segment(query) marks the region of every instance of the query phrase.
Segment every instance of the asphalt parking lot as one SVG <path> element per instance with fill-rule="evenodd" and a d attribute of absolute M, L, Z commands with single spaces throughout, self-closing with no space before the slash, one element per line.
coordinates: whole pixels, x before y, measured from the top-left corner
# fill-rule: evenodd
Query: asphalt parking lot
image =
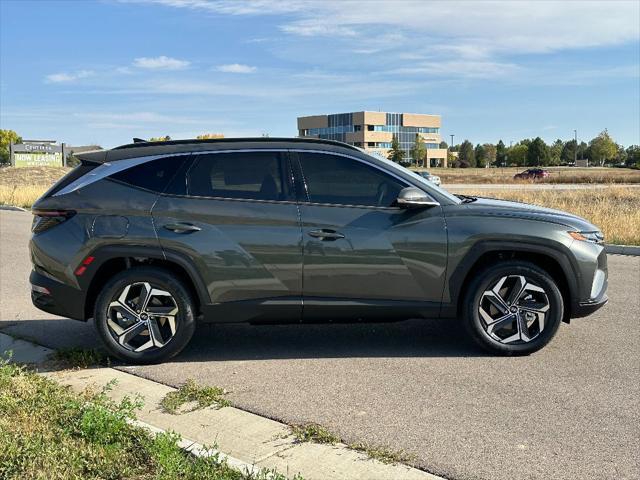
<path fill-rule="evenodd" d="M 540 352 L 525 358 L 502 358 L 485 355 L 467 343 L 450 322 L 421 321 L 381 324 L 259 326 L 232 325 L 200 327 L 189 347 L 174 361 L 159 366 L 123 367 L 128 371 L 175 387 L 191 377 L 201 383 L 222 386 L 231 391 L 230 400 L 240 408 L 290 423 L 318 422 L 350 442 L 361 441 L 411 453 L 415 465 L 450 479 L 583 479 L 640 478 L 640 257 L 609 256 L 610 303 L 591 317 L 563 325 L 553 342 Z M 27 248 L 31 215 L 21 212 L 0 211 L 0 332 L 19 335 L 50 347 L 100 347 L 91 325 L 51 316 L 32 307 L 29 297 L 28 276 L 30 269 Z"/>

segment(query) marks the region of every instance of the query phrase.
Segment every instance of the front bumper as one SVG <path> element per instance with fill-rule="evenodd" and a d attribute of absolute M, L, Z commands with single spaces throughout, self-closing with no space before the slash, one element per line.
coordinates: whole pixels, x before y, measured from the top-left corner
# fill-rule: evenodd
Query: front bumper
<path fill-rule="evenodd" d="M 36 271 L 32 271 L 30 277 L 30 282 L 32 286 L 31 295 L 32 303 L 39 309 L 52 314 L 79 320 L 86 320 L 84 311 L 85 295 L 82 291 L 59 282 Z"/>
<path fill-rule="evenodd" d="M 600 299 L 592 301 L 586 302 L 580 302 L 573 306 L 571 317 L 574 318 L 578 318 L 585 317 L 593 313 L 598 310 L 605 305 L 608 301 L 608 297 L 605 293 Z"/>

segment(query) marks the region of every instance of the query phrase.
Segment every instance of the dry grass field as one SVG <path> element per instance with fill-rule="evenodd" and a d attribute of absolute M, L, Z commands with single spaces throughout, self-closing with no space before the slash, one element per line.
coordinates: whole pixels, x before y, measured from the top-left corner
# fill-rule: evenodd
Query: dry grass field
<path fill-rule="evenodd" d="M 550 176 L 542 180 L 536 180 L 534 183 L 640 183 L 640 170 L 621 168 L 602 168 L 594 167 L 588 168 L 566 167 L 549 167 L 545 169 L 550 172 Z M 426 169 L 435 175 L 440 176 L 443 184 L 451 183 L 458 184 L 465 183 L 472 184 L 513 183 L 517 182 L 528 183 L 533 182 L 524 180 L 514 181 L 513 176 L 517 173 L 523 172 L 528 167 L 509 167 L 505 168 L 470 168 L 466 169 L 440 168 Z"/>
<path fill-rule="evenodd" d="M 640 189 L 614 185 L 604 189 L 581 189 L 558 192 L 554 190 L 475 190 L 471 188 L 463 190 L 465 194 L 516 201 L 533 204 L 569 212 L 584 218 L 601 228 L 605 235 L 605 242 L 615 244 L 640 245 Z"/>
<path fill-rule="evenodd" d="M 603 189 L 580 189 L 568 191 L 540 190 L 482 190 L 474 191 L 472 186 L 464 190 L 466 194 L 505 199 L 540 205 L 570 212 L 585 218 L 601 228 L 605 234 L 607 243 L 640 245 L 640 189 L 613 185 Z M 20 169 L 10 168 L 0 169 L 0 204 L 13 205 L 29 208 L 56 180 L 70 169 L 46 167 Z M 602 177 L 616 178 L 609 183 L 617 183 L 627 175 L 640 175 L 639 171 L 620 169 L 597 169 L 569 169 L 580 172 L 586 170 L 593 182 Z M 452 169 L 443 174 L 443 169 L 433 169 L 434 173 L 446 178 L 446 175 L 456 176 L 455 180 L 449 180 L 449 183 L 467 183 L 465 175 L 479 175 L 487 169 Z M 507 183 L 505 176 L 512 176 L 514 172 L 522 169 L 505 169 L 500 180 L 489 183 Z M 558 170 L 557 175 L 569 175 L 563 170 Z M 502 169 L 489 169 L 488 172 L 498 173 Z M 474 184 L 487 182 L 467 182 Z"/>
<path fill-rule="evenodd" d="M 11 205 L 29 208 L 49 187 L 70 170 L 70 168 L 35 167 L 27 168 L 13 168 L 9 167 L 0 169 L 0 205 Z"/>

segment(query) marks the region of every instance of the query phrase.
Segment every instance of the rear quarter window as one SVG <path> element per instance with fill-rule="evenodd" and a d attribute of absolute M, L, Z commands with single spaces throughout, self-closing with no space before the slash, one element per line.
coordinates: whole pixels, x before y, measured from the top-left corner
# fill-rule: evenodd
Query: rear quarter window
<path fill-rule="evenodd" d="M 111 179 L 139 188 L 159 193 L 163 193 L 171 181 L 182 168 L 181 168 L 189 158 L 189 155 L 173 156 L 156 159 L 137 165 L 116 173 L 110 176 Z"/>

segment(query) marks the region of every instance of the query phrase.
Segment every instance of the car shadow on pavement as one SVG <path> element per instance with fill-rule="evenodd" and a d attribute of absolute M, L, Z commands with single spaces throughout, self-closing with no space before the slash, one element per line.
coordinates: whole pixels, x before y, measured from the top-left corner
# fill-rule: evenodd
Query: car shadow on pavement
<path fill-rule="evenodd" d="M 465 357 L 486 356 L 483 352 L 468 341 L 455 320 L 410 320 L 390 323 L 346 323 L 251 325 L 247 324 L 200 324 L 193 338 L 184 351 L 171 361 L 176 362 L 283 359 L 293 358 L 416 357 Z M 104 349 L 92 323 L 59 318 L 49 319 L 0 321 L 0 332 L 55 349 L 68 348 Z"/>
<path fill-rule="evenodd" d="M 483 352 L 469 342 L 455 321 L 427 320 L 409 320 L 404 322 L 382 323 L 338 323 L 271 325 L 223 324 L 204 324 L 199 327 L 192 341 L 180 355 L 172 360 L 176 362 L 242 360 L 253 360 L 313 358 L 394 357 L 461 357 L 484 356 Z"/>

